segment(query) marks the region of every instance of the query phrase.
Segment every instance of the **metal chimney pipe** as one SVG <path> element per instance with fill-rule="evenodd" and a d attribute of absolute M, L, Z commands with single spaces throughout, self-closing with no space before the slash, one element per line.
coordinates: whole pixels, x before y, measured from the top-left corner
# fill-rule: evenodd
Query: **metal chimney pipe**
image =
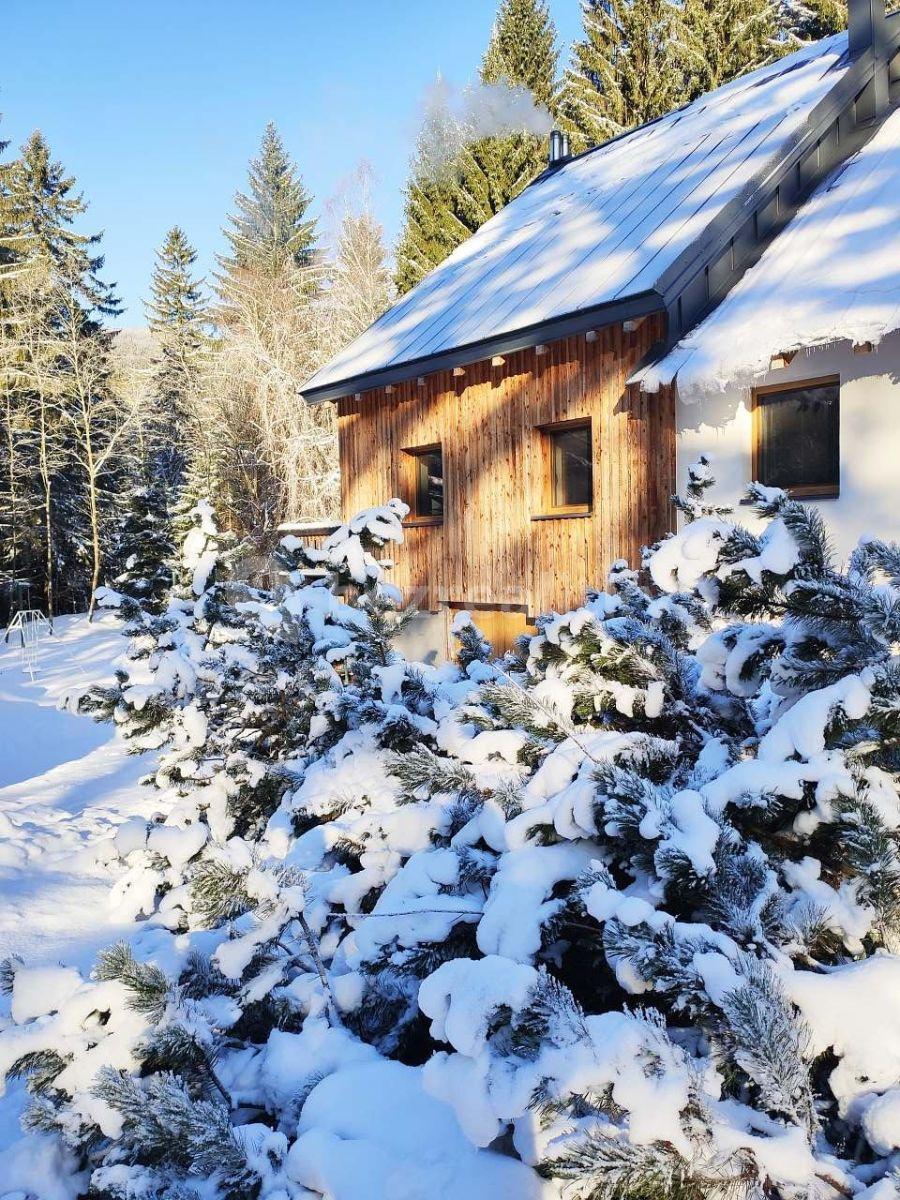
<path fill-rule="evenodd" d="M 553 129 L 550 134 L 548 164 L 551 167 L 558 165 L 565 158 L 564 140 L 564 136 L 558 129 Z"/>

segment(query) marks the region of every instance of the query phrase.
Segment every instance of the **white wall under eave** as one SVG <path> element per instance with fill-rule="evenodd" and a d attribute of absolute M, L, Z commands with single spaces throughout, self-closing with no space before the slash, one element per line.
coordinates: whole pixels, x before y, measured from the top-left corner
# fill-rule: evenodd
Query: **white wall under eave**
<path fill-rule="evenodd" d="M 900 332 L 890 335 L 870 353 L 854 353 L 849 343 L 799 352 L 788 367 L 769 372 L 757 385 L 788 383 L 836 375 L 840 377 L 840 497 L 815 502 L 824 515 L 839 559 L 844 560 L 864 532 L 900 542 Z M 737 505 L 752 474 L 750 388 L 734 387 L 707 395 L 693 403 L 677 402 L 677 475 L 679 487 L 683 487 L 688 467 L 701 454 L 709 454 L 717 484 L 712 496 L 716 502 Z M 736 508 L 737 519 L 752 527 L 755 521 L 749 508 Z"/>

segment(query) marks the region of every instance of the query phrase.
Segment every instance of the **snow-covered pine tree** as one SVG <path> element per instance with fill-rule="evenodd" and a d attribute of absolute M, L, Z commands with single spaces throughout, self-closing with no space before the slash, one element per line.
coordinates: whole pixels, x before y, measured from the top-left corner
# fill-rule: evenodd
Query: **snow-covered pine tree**
<path fill-rule="evenodd" d="M 568 130 L 575 150 L 588 148 L 670 111 L 688 98 L 685 92 L 685 61 L 680 26 L 681 10 L 669 0 L 582 0 L 583 39 L 573 45 L 571 62 L 564 74 L 559 104 L 561 124 Z"/>
<path fill-rule="evenodd" d="M 681 15 L 682 37 L 686 53 L 687 87 L 683 100 L 688 101 L 764 64 L 777 55 L 779 10 L 774 0 L 686 0 Z"/>
<path fill-rule="evenodd" d="M 120 568 L 113 581 L 115 590 L 144 608 L 149 613 L 159 613 L 172 585 L 171 562 L 174 554 L 173 535 L 165 490 L 158 481 L 146 486 L 135 486 L 126 498 L 120 517 L 121 534 L 115 550 L 115 560 Z"/>
<path fill-rule="evenodd" d="M 647 552 L 644 575 L 615 563 L 608 586 L 572 613 L 547 615 L 514 656 L 493 664 L 476 653 L 465 668 L 410 666 L 369 622 L 368 595 L 381 580 L 381 549 L 400 529 L 397 507 L 362 515 L 318 553 L 287 545 L 295 575 L 279 607 L 248 598 L 239 608 L 278 638 L 286 613 L 326 686 L 313 686 L 317 717 L 301 745 L 275 741 L 289 780 L 267 819 L 230 826 L 227 750 L 243 755 L 238 725 L 218 724 L 218 665 L 202 680 L 212 704 L 197 707 L 195 773 L 180 780 L 175 806 L 163 822 L 122 827 L 115 842 L 132 870 L 123 878 L 148 915 L 141 951 L 104 958 L 95 982 L 64 971 L 49 990 L 20 963 L 6 967 L 14 1023 L 0 1032 L 0 1067 L 28 1079 L 35 1096 L 29 1124 L 65 1137 L 78 1166 L 91 1161 L 95 1185 L 189 1188 L 193 1172 L 206 1196 L 231 1196 L 233 1187 L 329 1194 L 327 1153 L 308 1171 L 310 1146 L 332 1145 L 334 1095 L 378 1108 L 393 1101 L 384 1056 L 412 1065 L 416 1086 L 453 1108 L 469 1141 L 518 1159 L 585 1200 L 763 1200 L 898 1200 L 900 1048 L 894 1016 L 900 979 L 900 773 L 898 769 L 900 548 L 869 538 L 839 569 L 817 512 L 773 489 L 749 488 L 751 527 L 740 526 L 710 499 L 710 463 L 693 470 L 682 529 Z M 234 655 L 248 678 L 261 660 L 241 641 Z M 202 1127 L 213 1129 L 226 1151 L 214 1165 Z M 223 709 L 238 717 L 239 675 Z M 398 722 L 418 735 L 397 740 Z"/>
<path fill-rule="evenodd" d="M 235 549 L 233 537 L 219 533 L 214 512 L 208 501 L 201 501 L 188 515 L 190 524 L 177 555 L 155 568 L 168 577 L 170 588 L 166 604 L 161 609 L 152 594 L 142 597 L 113 589 L 100 589 L 97 598 L 100 605 L 118 610 L 127 622 L 131 641 L 129 651 L 116 668 L 117 683 L 111 687 L 92 688 L 76 698 L 79 708 L 101 720 L 114 720 L 137 750 L 162 747 L 172 736 L 177 711 L 189 705 L 198 691 L 211 649 L 211 636 L 227 640 L 223 627 L 242 623 L 225 599 L 221 579 L 227 575 L 228 563 Z"/>

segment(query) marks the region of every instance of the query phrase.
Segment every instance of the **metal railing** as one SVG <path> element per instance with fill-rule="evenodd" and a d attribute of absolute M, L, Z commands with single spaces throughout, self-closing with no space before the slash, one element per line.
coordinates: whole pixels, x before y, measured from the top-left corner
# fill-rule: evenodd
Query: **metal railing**
<path fill-rule="evenodd" d="M 27 670 L 32 680 L 38 667 L 41 638 L 53 633 L 52 619 L 48 619 L 40 609 L 22 609 L 17 612 L 7 627 L 3 642 L 8 643 L 12 633 L 18 630 L 21 640 L 21 662 L 23 670 Z"/>

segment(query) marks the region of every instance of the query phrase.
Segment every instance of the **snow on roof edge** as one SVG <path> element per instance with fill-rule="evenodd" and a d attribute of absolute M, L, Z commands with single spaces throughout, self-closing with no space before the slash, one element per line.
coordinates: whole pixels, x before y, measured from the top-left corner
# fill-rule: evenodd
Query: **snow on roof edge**
<path fill-rule="evenodd" d="M 900 109 L 891 111 L 870 140 L 825 179 L 715 310 L 660 359 L 634 372 L 629 381 L 652 393 L 677 380 L 680 399 L 686 403 L 733 386 L 751 386 L 768 373 L 773 356 L 842 343 L 875 345 L 900 328 Z"/>

